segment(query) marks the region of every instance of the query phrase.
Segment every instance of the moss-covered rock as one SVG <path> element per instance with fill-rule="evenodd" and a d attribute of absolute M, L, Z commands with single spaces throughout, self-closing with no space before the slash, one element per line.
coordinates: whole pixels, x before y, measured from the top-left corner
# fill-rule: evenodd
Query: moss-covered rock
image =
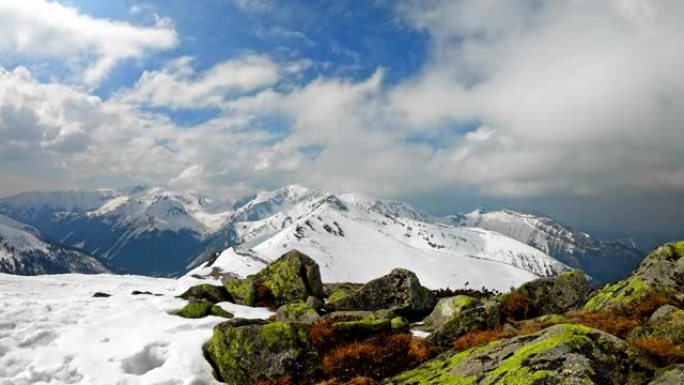
<path fill-rule="evenodd" d="M 328 302 L 334 302 L 338 301 L 344 297 L 345 297 L 353 293 L 355 291 L 351 290 L 342 288 L 332 292 L 328 298 Z"/>
<path fill-rule="evenodd" d="M 484 305 L 479 299 L 464 295 L 457 295 L 457 296 L 442 298 L 438 301 L 433 311 L 424 320 L 421 330 L 429 331 L 433 331 L 452 319 L 463 311 Z"/>
<path fill-rule="evenodd" d="M 222 286 L 217 286 L 209 284 L 202 284 L 191 287 L 187 290 L 178 297 L 188 300 L 191 298 L 201 299 L 205 299 L 212 303 L 225 302 L 232 302 L 232 298 L 226 289 Z"/>
<path fill-rule="evenodd" d="M 629 277 L 616 283 L 607 285 L 593 293 L 585 305 L 584 309 L 595 311 L 625 306 L 635 300 L 641 299 L 650 294 L 675 295 L 684 292 L 684 241 L 660 246 L 647 256 L 637 270 Z"/>
<path fill-rule="evenodd" d="M 437 301 L 433 293 L 426 288 L 422 287 L 416 275 L 412 272 L 405 269 L 394 269 L 390 274 L 368 282 L 357 291 L 332 301 L 328 298 L 328 306 L 337 311 L 350 310 L 358 310 L 375 311 L 383 309 L 391 309 L 398 315 L 405 317 L 410 320 L 418 320 L 431 312 Z"/>
<path fill-rule="evenodd" d="M 193 298 L 185 307 L 180 310 L 172 312 L 171 314 L 186 318 L 202 318 L 211 315 L 226 318 L 232 318 L 233 314 L 216 305 L 215 305 L 206 299 L 197 300 Z"/>
<path fill-rule="evenodd" d="M 205 347 L 206 355 L 223 381 L 230 385 L 250 385 L 258 381 L 273 379 L 289 375 L 297 384 L 308 384 L 313 380 L 316 361 L 316 354 L 308 340 L 305 326 L 301 324 L 277 322 L 264 324 L 260 323 L 255 324 L 245 323 L 226 322 L 216 326 L 211 338 Z"/>
<path fill-rule="evenodd" d="M 684 384 L 684 364 L 680 364 L 663 370 L 647 385 L 680 385 Z"/>
<path fill-rule="evenodd" d="M 285 304 L 297 301 L 306 301 L 309 296 L 323 298 L 323 289 L 318 265 L 314 260 L 296 250 L 292 250 L 271 263 L 261 271 L 244 279 L 231 279 L 226 281 L 224 286 L 234 299 L 236 303 L 252 306 L 260 302 L 267 303 L 277 308 Z M 268 299 L 262 297 L 268 295 Z"/>
<path fill-rule="evenodd" d="M 251 278 L 244 279 L 230 278 L 225 281 L 224 286 L 229 294 L 233 299 L 236 304 L 248 306 L 254 306 L 256 298 L 256 286 Z"/>
<path fill-rule="evenodd" d="M 664 305 L 653 313 L 646 324 L 633 330 L 628 339 L 635 339 L 649 337 L 654 337 L 667 340 L 684 351 L 684 311 L 676 307 L 669 305 Z"/>
<path fill-rule="evenodd" d="M 284 305 L 278 308 L 276 312 L 276 320 L 280 322 L 298 322 L 307 324 L 311 324 L 316 322 L 320 319 L 320 315 L 313 309 L 307 306 L 306 303 L 300 301 Z"/>
<path fill-rule="evenodd" d="M 498 305 L 488 305 L 463 310 L 454 315 L 451 319 L 434 330 L 426 339 L 430 343 L 444 347 L 450 347 L 455 339 L 473 331 L 485 330 L 497 328 L 501 325 L 501 319 Z"/>
<path fill-rule="evenodd" d="M 571 324 L 563 324 L 553 326 L 532 335 L 496 341 L 461 352 L 447 352 L 415 369 L 401 374 L 383 384 L 407 385 L 449 384 L 454 385 L 485 385 L 500 384 L 513 385 L 574 384 L 619 385 L 633 383 L 643 383 L 651 374 L 629 358 L 636 353 L 631 352 L 625 342 L 609 334 L 583 326 Z"/>
<path fill-rule="evenodd" d="M 525 283 L 514 291 L 525 296 L 530 302 L 530 316 L 537 316 L 562 313 L 580 308 L 584 305 L 591 291 L 591 289 L 585 276 L 581 271 L 576 270 L 553 277 L 546 277 Z"/>

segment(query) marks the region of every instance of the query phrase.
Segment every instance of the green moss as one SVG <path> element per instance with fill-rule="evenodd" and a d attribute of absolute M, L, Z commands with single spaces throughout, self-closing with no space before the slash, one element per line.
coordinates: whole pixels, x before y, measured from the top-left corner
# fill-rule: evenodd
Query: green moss
<path fill-rule="evenodd" d="M 210 314 L 216 316 L 226 318 L 233 318 L 234 316 L 233 314 L 216 305 L 215 305 L 211 307 Z"/>
<path fill-rule="evenodd" d="M 276 314 L 278 321 L 312 323 L 316 321 L 320 316 L 315 310 L 308 307 L 303 301 L 296 302 L 284 305 L 277 309 Z"/>
<path fill-rule="evenodd" d="M 506 358 L 493 370 L 475 375 L 471 375 L 462 367 L 466 360 L 479 361 L 477 355 L 494 348 L 500 344 L 501 340 L 495 341 L 480 347 L 473 348 L 457 354 L 449 353 L 436 358 L 416 369 L 401 374 L 387 383 L 394 385 L 470 385 L 474 384 L 489 385 L 499 384 L 514 385 L 532 385 L 542 383 L 555 373 L 550 370 L 531 370 L 527 365 L 532 358 L 551 350 L 558 346 L 563 345 L 569 346 L 571 350 L 579 350 L 591 348 L 596 343 L 588 336 L 593 330 L 585 326 L 570 324 L 562 324 L 551 334 L 544 338 L 540 338 L 523 346 Z M 592 385 L 590 378 L 573 378 L 577 384 L 587 383 Z"/>
<path fill-rule="evenodd" d="M 675 243 L 674 243 L 671 245 L 674 250 L 681 256 L 684 256 L 684 241 L 680 241 Z"/>
<path fill-rule="evenodd" d="M 199 300 L 200 301 L 186 305 L 183 309 L 176 311 L 172 312 L 173 315 L 175 315 L 186 318 L 201 318 L 205 317 L 211 313 L 211 310 L 214 305 L 206 299 Z"/>
<path fill-rule="evenodd" d="M 330 294 L 328 298 L 328 302 L 334 302 L 351 294 L 353 292 L 350 290 L 344 289 L 340 289 Z"/>
<path fill-rule="evenodd" d="M 626 279 L 602 288 L 593 293 L 583 308 L 587 310 L 596 311 L 611 307 L 617 307 L 625 305 L 635 300 L 642 298 L 653 290 L 642 280 L 636 276 L 632 276 Z"/>
<path fill-rule="evenodd" d="M 390 324 L 391 329 L 397 331 L 408 331 L 409 327 L 409 325 L 406 319 L 402 317 L 395 317 L 391 319 Z"/>
<path fill-rule="evenodd" d="M 229 294 L 233 297 L 235 303 L 248 306 L 253 306 L 255 302 L 256 298 L 256 289 L 253 281 L 249 278 L 246 279 L 234 279 L 227 281 L 224 285 Z"/>

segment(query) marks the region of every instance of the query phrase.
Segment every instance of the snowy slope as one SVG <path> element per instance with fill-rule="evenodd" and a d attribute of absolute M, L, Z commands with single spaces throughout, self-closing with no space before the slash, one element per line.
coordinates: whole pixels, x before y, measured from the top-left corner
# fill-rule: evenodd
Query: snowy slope
<path fill-rule="evenodd" d="M 0 272 L 27 275 L 76 272 L 87 273 L 101 273 L 109 271 L 104 265 L 91 256 L 79 251 L 50 242 L 34 228 L 20 223 L 3 215 L 0 215 Z"/>
<path fill-rule="evenodd" d="M 297 249 L 307 254 L 319 263 L 324 281 L 331 282 L 349 281 L 364 282 L 388 273 L 392 268 L 401 267 L 413 270 L 427 287 L 461 287 L 467 283 L 472 287 L 486 286 L 493 289 L 505 290 L 537 277 L 561 273 L 569 268 L 538 250 L 497 233 L 486 230 L 456 227 L 444 224 L 424 222 L 413 218 L 426 218 L 423 214 L 405 204 L 388 210 L 389 205 L 351 193 L 337 194 L 314 194 L 289 209 L 258 221 L 240 222 L 235 225 L 238 239 L 246 246 L 252 246 L 249 253 L 227 250 L 210 266 L 243 276 L 258 271 L 268 260 L 272 260 L 291 249 Z M 389 212 L 408 213 L 408 217 L 394 216 Z"/>
<path fill-rule="evenodd" d="M 644 253 L 637 249 L 617 242 L 605 242 L 597 239 L 588 234 L 568 227 L 548 217 L 530 214 L 507 209 L 494 211 L 479 209 L 464 215 L 458 215 L 447 217 L 446 222 L 457 226 L 478 227 L 501 233 L 534 247 L 570 266 L 581 269 L 591 276 L 601 281 L 612 281 L 620 279 L 628 275 L 643 259 Z"/>
<path fill-rule="evenodd" d="M 121 385 L 173 384 L 178 385 L 211 385 L 220 383 L 213 378 L 211 365 L 203 358 L 202 346 L 210 337 L 214 326 L 225 319 L 211 316 L 201 319 L 184 319 L 167 313 L 183 306 L 188 302 L 173 297 L 198 281 L 190 279 L 175 280 L 134 276 L 97 275 L 64 275 L 25 277 L 0 274 L 0 385 L 42 384 Z M 265 309 L 245 307 L 228 303 L 218 304 L 242 318 L 268 318 L 272 313 Z M 148 291 L 162 295 L 130 295 L 133 290 Z M 92 298 L 94 292 L 103 292 L 113 295 L 107 298 Z"/>

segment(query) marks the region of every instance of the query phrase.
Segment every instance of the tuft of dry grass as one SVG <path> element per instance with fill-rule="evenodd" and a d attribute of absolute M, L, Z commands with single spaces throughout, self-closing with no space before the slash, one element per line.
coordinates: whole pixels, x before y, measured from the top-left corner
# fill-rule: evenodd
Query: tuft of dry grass
<path fill-rule="evenodd" d="M 433 352 L 427 343 L 422 340 L 414 338 L 407 334 L 380 334 L 364 340 L 351 342 L 339 345 L 331 349 L 323 356 L 321 368 L 326 376 L 344 381 L 349 381 L 355 377 L 363 377 L 378 380 L 392 376 L 398 373 L 415 367 L 433 356 Z"/>
<path fill-rule="evenodd" d="M 531 301 L 527 296 L 517 292 L 512 292 L 505 296 L 502 303 L 502 311 L 507 321 L 511 322 L 514 321 L 518 321 L 528 319 L 533 313 L 533 309 Z"/>
<path fill-rule="evenodd" d="M 684 362 L 684 350 L 666 338 L 656 337 L 645 337 L 628 341 L 631 347 L 649 356 L 661 365 L 664 366 L 668 366 L 676 363 L 680 363 Z"/>
<path fill-rule="evenodd" d="M 460 337 L 453 342 L 452 347 L 456 350 L 461 351 L 499 339 L 513 336 L 512 334 L 504 332 L 502 329 L 492 329 L 494 330 L 472 331 Z"/>
<path fill-rule="evenodd" d="M 570 321 L 601 330 L 618 337 L 623 338 L 627 336 L 629 332 L 643 323 L 642 319 L 609 312 L 575 311 L 575 312 L 566 313 Z"/>
<path fill-rule="evenodd" d="M 377 385 L 376 381 L 370 378 L 361 376 L 356 376 L 348 381 L 344 381 L 337 379 L 333 379 L 318 383 L 317 385 Z"/>
<path fill-rule="evenodd" d="M 335 322 L 331 319 L 323 319 L 311 325 L 307 333 L 309 341 L 310 341 L 315 349 L 320 353 L 322 353 L 339 344 L 338 337 L 333 328 Z"/>

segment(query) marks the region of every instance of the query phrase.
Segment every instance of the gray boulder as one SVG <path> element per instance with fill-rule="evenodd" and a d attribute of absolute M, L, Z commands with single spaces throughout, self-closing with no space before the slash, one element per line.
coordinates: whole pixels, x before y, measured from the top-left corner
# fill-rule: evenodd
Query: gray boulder
<path fill-rule="evenodd" d="M 550 314 L 561 314 L 570 310 L 580 309 L 583 306 L 591 292 L 591 289 L 585 276 L 581 271 L 576 270 L 571 272 L 566 273 L 553 277 L 547 277 L 528 282 L 517 288 L 514 292 L 522 294 L 529 299 L 533 316 L 538 316 Z"/>
<path fill-rule="evenodd" d="M 437 302 L 436 298 L 430 290 L 421 286 L 417 276 L 411 271 L 404 269 L 395 269 L 389 274 L 369 282 L 363 286 L 357 291 L 328 302 L 328 306 L 337 311 L 357 310 L 374 311 L 385 309 L 393 310 L 397 315 L 402 316 L 410 320 L 418 320 L 431 312 Z"/>

